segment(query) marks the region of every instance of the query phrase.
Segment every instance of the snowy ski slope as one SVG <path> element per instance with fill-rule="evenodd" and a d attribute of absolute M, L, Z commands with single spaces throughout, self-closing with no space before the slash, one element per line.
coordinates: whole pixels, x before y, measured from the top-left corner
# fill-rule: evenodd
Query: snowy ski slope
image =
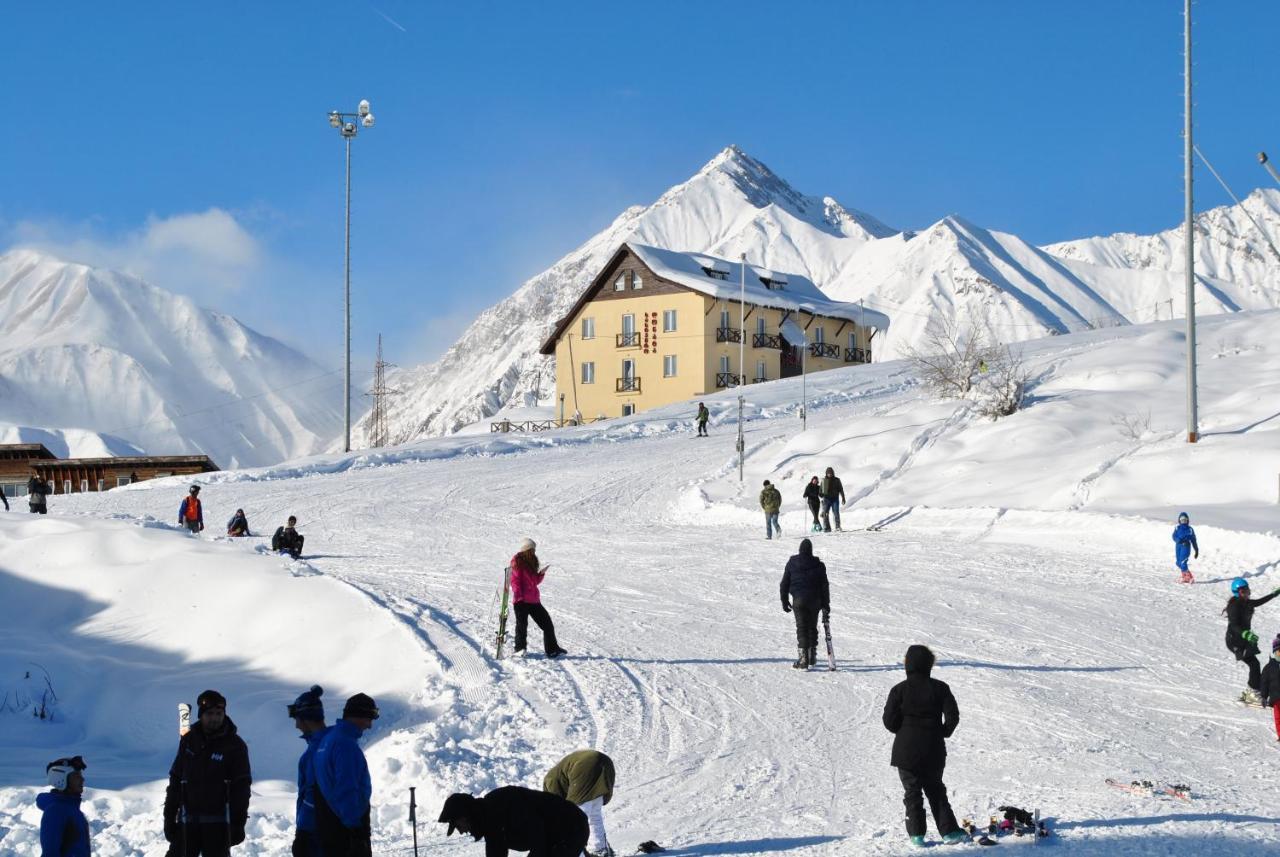
<path fill-rule="evenodd" d="M 1095 331 L 1027 345 L 1036 378 L 1027 410 L 995 424 L 923 393 L 899 362 L 841 370 L 810 378 L 809 431 L 799 433 L 797 379 L 748 387 L 746 482 L 736 479 L 733 390 L 710 398 L 712 437 L 693 437 L 690 405 L 535 437 L 460 435 L 369 454 L 319 457 L 272 468 L 210 475 L 202 494 L 211 530 L 198 540 L 172 527 L 184 483 L 170 479 L 55 503 L 47 520 L 0 511 L 0 694 L 24 689 L 20 670 L 41 663 L 59 692 L 57 722 L 0 713 L 0 852 L 37 854 L 35 797 L 45 761 L 71 751 L 85 754 L 96 854 L 164 854 L 157 813 L 174 744 L 174 704 L 212 686 L 224 692 L 253 756 L 256 781 L 245 855 L 288 851 L 293 763 L 301 749 L 283 705 L 312 682 L 323 684 L 331 717 L 349 693 L 370 691 L 387 712 L 366 743 L 374 780 L 375 854 L 408 854 L 407 787 L 417 786 L 425 853 L 478 854 L 481 846 L 445 837 L 433 820 L 450 791 L 537 784 L 565 751 L 592 745 L 615 757 L 620 785 L 607 814 L 613 846 L 625 854 L 646 838 L 669 846 L 673 856 L 909 854 L 881 708 L 908 643 L 931 644 L 962 708 L 946 776 L 956 814 L 984 819 L 1002 803 L 1040 809 L 1058 833 L 1050 845 L 1073 854 L 1280 854 L 1279 797 L 1270 713 L 1235 704 L 1245 673 L 1222 646 L 1227 580 L 1243 573 L 1260 594 L 1280 584 L 1275 492 L 1280 464 L 1280 312 L 1213 317 L 1201 325 L 1203 443 L 1183 444 L 1181 333 L 1171 324 Z M 780 610 L 777 579 L 806 527 L 799 487 L 829 464 L 845 478 L 845 533 L 814 537 L 831 575 L 838 672 L 796 673 L 791 618 Z M 551 568 L 543 591 L 569 659 L 495 662 L 490 642 L 499 570 L 526 534 Z M 265 555 L 263 538 L 232 542 L 212 535 L 238 505 L 263 535 L 296 513 L 309 550 L 301 563 Z M 1175 583 L 1169 532 L 1179 510 L 1189 511 L 1202 543 L 1194 587 Z M 755 498 L 763 477 L 780 484 L 785 539 L 765 542 Z M 1103 785 L 1106 777 L 1191 783 L 1193 800 L 1133 796 Z M 1265 641 L 1280 630 L 1280 606 L 1260 608 L 1254 627 Z"/>

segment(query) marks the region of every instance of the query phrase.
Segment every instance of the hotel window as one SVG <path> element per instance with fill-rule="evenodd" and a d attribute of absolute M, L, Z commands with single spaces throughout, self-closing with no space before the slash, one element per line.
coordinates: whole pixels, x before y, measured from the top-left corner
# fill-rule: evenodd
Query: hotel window
<path fill-rule="evenodd" d="M 116 479 L 117 487 L 122 487 L 130 484 L 131 481 L 130 477 L 117 477 Z"/>
<path fill-rule="evenodd" d="M 730 315 L 728 309 L 722 309 L 720 315 L 720 327 L 726 329 L 730 327 Z"/>
<path fill-rule="evenodd" d="M 763 315 L 757 316 L 757 334 L 764 336 L 766 333 L 766 320 Z"/>
<path fill-rule="evenodd" d="M 663 313 L 663 332 L 673 332 L 677 330 L 677 310 L 665 310 Z"/>
<path fill-rule="evenodd" d="M 730 373 L 730 358 L 726 354 L 719 357 L 719 372 L 726 374 Z"/>
<path fill-rule="evenodd" d="M 676 377 L 677 373 L 677 355 L 665 355 L 663 359 L 663 377 Z"/>
<path fill-rule="evenodd" d="M 581 383 L 586 384 L 593 384 L 595 377 L 595 367 L 594 362 L 583 362 L 581 365 Z"/>
<path fill-rule="evenodd" d="M 585 340 L 594 339 L 595 337 L 595 331 L 594 318 L 583 318 L 581 324 L 581 338 Z"/>
<path fill-rule="evenodd" d="M 849 333 L 849 343 L 848 347 L 851 349 L 857 348 L 856 337 L 856 330 Z"/>
<path fill-rule="evenodd" d="M 756 372 L 756 380 L 761 381 L 766 380 L 766 365 L 765 361 L 761 360 L 757 361 Z"/>
<path fill-rule="evenodd" d="M 635 412 L 635 404 L 624 404 L 622 407 L 622 416 L 624 417 L 633 415 Z"/>
<path fill-rule="evenodd" d="M 814 341 L 818 344 L 823 344 L 825 341 L 823 327 L 820 325 L 816 327 L 814 334 Z"/>
<path fill-rule="evenodd" d="M 620 272 L 614 283 L 614 291 L 624 291 L 626 288 L 626 272 Z"/>
<path fill-rule="evenodd" d="M 68 494 L 72 493 L 72 480 L 64 480 L 63 485 L 63 493 Z"/>
<path fill-rule="evenodd" d="M 643 283 L 642 278 L 638 272 L 631 272 L 632 282 L 632 290 L 638 290 L 642 289 Z"/>
<path fill-rule="evenodd" d="M 90 481 L 87 479 L 82 479 L 80 482 L 80 493 L 88 493 L 90 486 Z"/>
<path fill-rule="evenodd" d="M 97 491 L 102 492 L 106 490 L 105 483 L 105 479 L 99 479 L 97 482 Z"/>

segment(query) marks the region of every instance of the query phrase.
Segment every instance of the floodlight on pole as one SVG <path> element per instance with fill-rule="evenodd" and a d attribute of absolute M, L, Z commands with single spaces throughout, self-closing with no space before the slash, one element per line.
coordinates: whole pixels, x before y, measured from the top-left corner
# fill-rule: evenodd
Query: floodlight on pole
<path fill-rule="evenodd" d="M 330 126 L 338 129 L 346 144 L 346 153 L 344 263 L 344 303 L 345 365 L 344 403 L 344 452 L 351 451 L 351 300 L 350 277 L 350 235 L 351 169 L 351 142 L 358 132 L 357 118 L 367 128 L 373 127 L 374 121 L 368 100 L 361 100 L 355 113 L 344 113 L 340 111 L 330 111 L 328 117 Z"/>

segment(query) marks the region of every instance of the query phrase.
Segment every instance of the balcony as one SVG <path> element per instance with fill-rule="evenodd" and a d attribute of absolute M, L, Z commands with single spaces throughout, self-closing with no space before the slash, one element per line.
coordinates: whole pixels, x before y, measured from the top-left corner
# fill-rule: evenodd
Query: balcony
<path fill-rule="evenodd" d="M 718 389 L 734 387 L 740 385 L 740 375 L 733 373 L 728 373 L 720 372 L 716 374 L 715 383 Z"/>
<path fill-rule="evenodd" d="M 765 382 L 769 380 L 767 377 L 760 376 L 753 379 L 753 383 L 761 383 Z"/>
<path fill-rule="evenodd" d="M 738 343 L 742 342 L 742 331 L 736 328 L 720 327 L 716 329 L 716 342 L 721 343 Z"/>
<path fill-rule="evenodd" d="M 757 333 L 753 335 L 752 344 L 754 348 L 767 348 L 781 350 L 785 347 L 781 335 Z"/>
<path fill-rule="evenodd" d="M 616 348 L 638 348 L 640 345 L 640 333 L 635 331 L 616 334 Z"/>
<path fill-rule="evenodd" d="M 832 343 L 815 342 L 810 344 L 810 356 L 817 358 L 826 358 L 839 360 L 841 355 L 839 345 Z"/>
<path fill-rule="evenodd" d="M 621 377 L 616 379 L 616 392 L 621 393 L 641 393 L 641 379 L 637 376 L 630 377 Z"/>
<path fill-rule="evenodd" d="M 847 363 L 857 363 L 859 364 L 871 362 L 871 354 L 869 349 L 855 348 L 846 348 L 844 354 L 844 361 Z"/>

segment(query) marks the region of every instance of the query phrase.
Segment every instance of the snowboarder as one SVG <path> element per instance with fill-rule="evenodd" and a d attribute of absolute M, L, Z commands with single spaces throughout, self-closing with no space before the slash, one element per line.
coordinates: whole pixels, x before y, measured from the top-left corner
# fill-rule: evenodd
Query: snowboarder
<path fill-rule="evenodd" d="M 286 525 L 279 527 L 272 537 L 272 550 L 281 553 L 286 553 L 294 559 L 299 559 L 303 549 L 304 537 L 296 531 L 297 518 L 292 515 L 288 517 Z"/>
<path fill-rule="evenodd" d="M 231 847 L 244 842 L 252 778 L 247 746 L 237 733 L 236 726 L 226 712 L 226 698 L 214 690 L 206 690 L 197 697 L 198 720 L 181 739 L 169 775 L 164 804 L 164 835 L 170 846 L 167 857 L 227 857 Z"/>
<path fill-rule="evenodd" d="M 798 657 L 792 667 L 803 670 L 817 664 L 817 624 L 819 612 L 829 618 L 830 608 L 829 583 L 825 565 L 814 554 L 811 539 L 805 538 L 800 542 L 799 553 L 788 560 L 779 586 L 783 612 L 793 612 L 797 634 Z"/>
<path fill-rule="evenodd" d="M 1261 671 L 1260 684 L 1260 695 L 1264 705 L 1272 708 L 1273 720 L 1277 735 L 1277 741 L 1280 741 L 1280 634 L 1272 642 L 1272 653 L 1266 665 Z"/>
<path fill-rule="evenodd" d="M 480 798 L 464 793 L 456 793 L 447 798 L 438 821 L 448 824 L 447 836 L 456 831 L 471 834 L 476 841 L 485 839 L 485 857 L 506 857 L 510 850 L 529 851 L 530 857 L 577 857 L 586 849 L 589 833 L 589 823 L 583 811 L 569 801 L 556 795 L 516 786 L 506 786 L 494 790 Z"/>
<path fill-rule="evenodd" d="M 707 429 L 707 424 L 709 420 L 709 412 L 704 403 L 699 402 L 696 417 L 698 436 L 708 436 Z"/>
<path fill-rule="evenodd" d="M 357 741 L 381 715 L 374 700 L 366 694 L 358 693 L 346 701 L 341 719 L 328 729 L 317 745 L 313 763 L 316 787 L 312 789 L 315 800 L 316 820 L 321 853 L 326 857 L 368 857 L 371 851 L 370 803 L 372 788 L 367 763 Z"/>
<path fill-rule="evenodd" d="M 88 766 L 80 756 L 61 758 L 46 765 L 47 778 L 52 790 L 36 796 L 36 805 L 43 813 L 40 825 L 41 854 L 47 857 L 88 857 L 91 852 L 89 827 L 80 807 L 84 784 L 83 770 Z"/>
<path fill-rule="evenodd" d="M 827 467 L 821 485 L 823 532 L 831 532 L 831 513 L 834 512 L 835 526 L 835 531 L 841 531 L 840 508 L 845 501 L 845 496 L 841 480 L 835 476 L 833 468 Z"/>
<path fill-rule="evenodd" d="M 307 745 L 298 762 L 295 836 L 291 851 L 293 857 L 318 857 L 322 854 L 317 829 L 314 789 L 315 785 L 314 761 L 315 751 L 328 730 L 324 722 L 324 712 L 321 700 L 323 689 L 318 685 L 313 685 L 309 690 L 301 694 L 286 709 Z"/>
<path fill-rule="evenodd" d="M 1231 585 L 1232 596 L 1222 611 L 1229 621 L 1225 638 L 1227 648 L 1234 654 L 1237 660 L 1246 664 L 1249 671 L 1247 688 L 1240 698 L 1247 703 L 1260 704 L 1260 665 L 1257 658 L 1260 650 L 1257 644 L 1258 635 L 1250 629 L 1254 609 L 1267 603 L 1280 594 L 1280 587 L 1260 599 L 1251 599 L 1249 583 L 1243 578 L 1235 578 Z"/>
<path fill-rule="evenodd" d="M 227 535 L 231 537 L 246 537 L 251 535 L 246 517 L 243 509 L 237 509 L 232 518 L 228 521 L 227 528 Z"/>
<path fill-rule="evenodd" d="M 821 488 L 819 483 L 819 479 L 815 474 L 812 478 L 804 490 L 803 495 L 808 504 L 812 517 L 812 525 L 811 530 L 818 533 L 822 528 L 819 519 L 819 512 L 821 501 Z"/>
<path fill-rule="evenodd" d="M 766 537 L 771 540 L 775 529 L 781 538 L 782 532 L 779 521 L 779 515 L 782 499 L 779 490 L 768 480 L 764 480 L 762 490 L 759 496 L 759 503 L 765 515 L 766 527 Z"/>
<path fill-rule="evenodd" d="M 603 753 L 588 749 L 571 753 L 559 761 L 545 776 L 543 786 L 544 791 L 566 799 L 580 808 L 587 817 L 590 831 L 590 843 L 585 852 L 588 857 L 614 857 L 614 852 L 608 842 L 603 819 L 603 807 L 611 801 L 614 792 L 615 768 L 611 759 Z"/>
<path fill-rule="evenodd" d="M 516 619 L 514 651 L 518 657 L 524 657 L 526 652 L 528 622 L 531 617 L 543 633 L 544 652 L 548 658 L 554 658 L 567 653 L 558 644 L 552 620 L 540 600 L 539 586 L 549 568 L 545 566 L 540 567 L 536 552 L 536 544 L 532 539 L 526 538 L 522 541 L 519 552 L 510 560 L 510 592 Z"/>
<path fill-rule="evenodd" d="M 1189 516 L 1185 511 L 1178 515 L 1177 524 L 1171 537 L 1175 543 L 1175 564 L 1181 572 L 1181 583 L 1194 583 L 1194 578 L 1188 567 L 1188 560 L 1194 549 L 1194 555 L 1198 560 L 1198 545 L 1194 530 L 1189 523 Z"/>
<path fill-rule="evenodd" d="M 47 504 L 46 499 L 47 485 L 38 476 L 33 474 L 29 479 L 27 484 L 29 512 L 33 514 L 47 514 Z"/>
<path fill-rule="evenodd" d="M 907 832 L 913 845 L 923 846 L 926 827 L 923 797 L 928 799 L 936 827 L 946 843 L 960 842 L 967 838 L 955 819 L 943 780 L 946 758 L 945 740 L 953 734 L 959 719 L 958 706 L 947 684 L 930 676 L 935 660 L 933 653 L 925 646 L 916 644 L 908 648 L 904 660 L 907 678 L 890 690 L 882 717 L 885 728 L 895 735 L 890 764 L 897 768 L 904 791 Z"/>
<path fill-rule="evenodd" d="M 199 499 L 200 486 L 192 485 L 189 489 L 189 495 L 183 499 L 178 512 L 178 523 L 192 533 L 198 533 L 204 529 L 202 509 L 202 505 Z"/>

